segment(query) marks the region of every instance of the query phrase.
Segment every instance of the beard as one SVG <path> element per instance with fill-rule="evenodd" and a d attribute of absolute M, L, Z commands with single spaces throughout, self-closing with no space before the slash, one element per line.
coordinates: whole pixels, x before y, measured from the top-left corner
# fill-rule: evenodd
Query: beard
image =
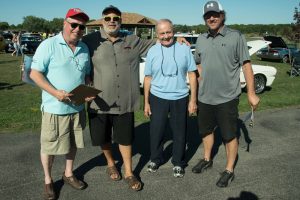
<path fill-rule="evenodd" d="M 117 26 L 113 29 L 109 28 L 109 26 L 103 26 L 103 28 L 106 34 L 110 35 L 111 36 L 116 36 L 117 35 L 119 31 L 121 26 L 119 25 L 115 25 Z"/>

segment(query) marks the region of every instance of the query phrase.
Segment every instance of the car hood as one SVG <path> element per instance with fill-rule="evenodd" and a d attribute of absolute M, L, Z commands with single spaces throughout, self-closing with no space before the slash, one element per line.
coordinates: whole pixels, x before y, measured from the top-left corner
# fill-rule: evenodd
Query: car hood
<path fill-rule="evenodd" d="M 248 40 L 247 45 L 249 49 L 249 52 L 250 56 L 257 52 L 259 50 L 266 47 L 270 44 L 272 43 L 270 41 L 260 40 L 255 40 L 253 41 L 249 41 Z"/>
<path fill-rule="evenodd" d="M 259 74 L 264 73 L 270 76 L 275 76 L 277 72 L 277 69 L 275 67 L 262 65 L 252 64 L 252 67 L 254 74 Z"/>
<path fill-rule="evenodd" d="M 273 48 L 277 47 L 284 48 L 288 48 L 285 42 L 284 41 L 281 37 L 271 36 L 264 36 L 264 40 L 272 42 L 272 44 L 270 44 L 270 47 Z"/>

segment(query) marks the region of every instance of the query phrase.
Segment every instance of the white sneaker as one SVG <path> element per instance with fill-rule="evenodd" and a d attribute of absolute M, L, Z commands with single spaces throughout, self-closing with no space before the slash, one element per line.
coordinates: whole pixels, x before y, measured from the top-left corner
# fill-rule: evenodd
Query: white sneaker
<path fill-rule="evenodd" d="M 174 177 L 180 177 L 180 178 L 184 176 L 185 172 L 185 171 L 182 167 L 178 166 L 175 166 L 173 169 L 173 173 Z"/>

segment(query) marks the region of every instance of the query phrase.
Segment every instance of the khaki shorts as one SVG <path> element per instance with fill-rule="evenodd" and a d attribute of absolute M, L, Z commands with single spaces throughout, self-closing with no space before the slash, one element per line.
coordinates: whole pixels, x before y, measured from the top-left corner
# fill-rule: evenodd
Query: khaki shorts
<path fill-rule="evenodd" d="M 69 153 L 71 148 L 84 148 L 83 131 L 86 125 L 85 110 L 76 113 L 65 115 L 57 115 L 44 112 L 42 114 L 41 138 L 41 153 L 49 155 L 58 155 L 65 154 Z"/>

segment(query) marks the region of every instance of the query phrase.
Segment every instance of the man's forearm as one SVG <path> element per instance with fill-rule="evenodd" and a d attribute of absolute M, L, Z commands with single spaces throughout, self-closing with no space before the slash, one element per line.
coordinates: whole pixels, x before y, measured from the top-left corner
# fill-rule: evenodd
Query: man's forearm
<path fill-rule="evenodd" d="M 255 95 L 254 79 L 253 73 L 252 66 L 250 62 L 248 62 L 243 65 L 243 71 L 246 83 L 247 91 L 248 94 L 252 94 L 254 93 Z"/>
<path fill-rule="evenodd" d="M 191 94 L 190 96 L 190 100 L 193 102 L 196 102 L 197 100 L 197 95 L 196 97 L 197 89 L 197 81 L 195 72 L 188 72 L 189 81 Z"/>

